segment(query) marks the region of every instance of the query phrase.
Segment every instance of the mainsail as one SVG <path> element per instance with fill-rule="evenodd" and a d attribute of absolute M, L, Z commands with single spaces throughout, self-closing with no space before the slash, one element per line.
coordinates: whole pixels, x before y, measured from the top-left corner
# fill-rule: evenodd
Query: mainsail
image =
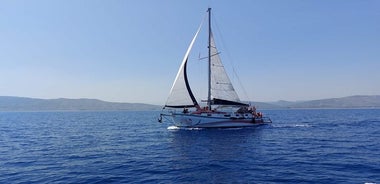
<path fill-rule="evenodd" d="M 210 43 L 211 51 L 210 55 L 211 59 L 211 94 L 212 100 L 213 98 L 212 104 L 217 105 L 247 105 L 241 103 L 239 98 L 229 78 L 221 61 L 218 50 L 217 50 L 216 46 L 212 32 L 211 31 L 210 39 L 211 37 Z"/>

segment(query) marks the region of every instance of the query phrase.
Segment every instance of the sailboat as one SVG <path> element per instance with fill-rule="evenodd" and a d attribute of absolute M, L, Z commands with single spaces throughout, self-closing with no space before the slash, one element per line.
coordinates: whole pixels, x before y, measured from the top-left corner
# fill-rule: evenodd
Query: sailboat
<path fill-rule="evenodd" d="M 262 113 L 256 111 L 255 107 L 241 101 L 240 100 L 233 86 L 221 61 L 220 54 L 217 49 L 211 27 L 211 8 L 207 9 L 208 16 L 208 87 L 206 104 L 203 108 L 195 97 L 189 82 L 188 73 L 188 65 L 189 55 L 192 49 L 194 43 L 201 29 L 203 22 L 199 27 L 188 48 L 170 91 L 170 94 L 163 109 L 168 111 L 160 114 L 159 122 L 162 122 L 163 117 L 173 122 L 175 126 L 179 127 L 198 128 L 222 128 L 251 127 L 273 122 L 268 117 L 264 117 Z"/>

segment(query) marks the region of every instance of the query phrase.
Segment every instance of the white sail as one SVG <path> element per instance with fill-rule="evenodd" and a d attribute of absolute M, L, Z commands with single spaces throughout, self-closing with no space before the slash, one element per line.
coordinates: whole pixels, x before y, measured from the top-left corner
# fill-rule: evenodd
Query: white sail
<path fill-rule="evenodd" d="M 213 32 L 209 32 L 210 36 L 210 87 L 209 85 L 211 96 L 209 104 L 220 105 L 247 105 L 241 103 L 239 98 L 226 72 L 222 63 L 217 49 L 215 43 L 212 33 Z M 168 107 L 180 108 L 187 107 L 199 107 L 190 87 L 189 82 L 187 78 L 187 66 L 188 58 L 194 43 L 199 33 L 202 26 L 203 22 L 202 22 L 191 42 L 184 57 L 174 82 L 171 89 L 170 93 L 165 106 Z"/>
<path fill-rule="evenodd" d="M 168 107 L 186 107 L 195 106 L 198 104 L 197 103 L 194 98 L 188 83 L 186 73 L 186 69 L 188 57 L 191 50 L 200 30 L 202 26 L 203 22 L 202 22 L 197 31 L 188 48 L 178 72 L 174 82 L 170 91 L 170 93 L 165 106 Z"/>
<path fill-rule="evenodd" d="M 211 39 L 210 43 L 211 49 L 211 97 L 213 98 L 230 101 L 236 102 L 240 102 L 240 100 L 227 74 L 222 63 L 217 49 L 215 43 L 212 32 L 211 34 Z"/>

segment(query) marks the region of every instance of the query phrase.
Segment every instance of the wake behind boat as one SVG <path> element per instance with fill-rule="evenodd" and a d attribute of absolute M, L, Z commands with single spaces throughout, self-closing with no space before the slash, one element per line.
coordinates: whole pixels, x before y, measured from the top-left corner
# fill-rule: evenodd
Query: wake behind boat
<path fill-rule="evenodd" d="M 250 127 L 269 123 L 273 122 L 268 117 L 264 117 L 262 113 L 256 111 L 255 107 L 245 103 L 241 102 L 225 70 L 220 58 L 214 39 L 211 28 L 211 8 L 207 9 L 208 15 L 208 93 L 205 107 L 201 107 L 194 95 L 191 89 L 188 77 L 187 70 L 188 58 L 194 43 L 202 26 L 202 24 L 198 29 L 188 48 L 173 84 L 168 99 L 163 109 L 168 111 L 165 113 L 161 113 L 159 122 L 162 122 L 162 117 L 169 119 L 178 127 L 205 128 L 221 128 L 244 127 Z"/>

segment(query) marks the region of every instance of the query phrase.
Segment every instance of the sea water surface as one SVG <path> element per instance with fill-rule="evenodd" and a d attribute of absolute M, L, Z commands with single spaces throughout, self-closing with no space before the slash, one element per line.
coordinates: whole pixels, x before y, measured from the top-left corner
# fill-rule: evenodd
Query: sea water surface
<path fill-rule="evenodd" d="M 157 123 L 158 111 L 137 112 L 0 112 L 0 183 L 364 183 L 380 183 L 380 109 L 360 109 L 333 110 L 269 110 L 263 112 L 272 118 L 273 124 L 254 128 L 230 129 L 171 129 L 169 123 Z"/>

